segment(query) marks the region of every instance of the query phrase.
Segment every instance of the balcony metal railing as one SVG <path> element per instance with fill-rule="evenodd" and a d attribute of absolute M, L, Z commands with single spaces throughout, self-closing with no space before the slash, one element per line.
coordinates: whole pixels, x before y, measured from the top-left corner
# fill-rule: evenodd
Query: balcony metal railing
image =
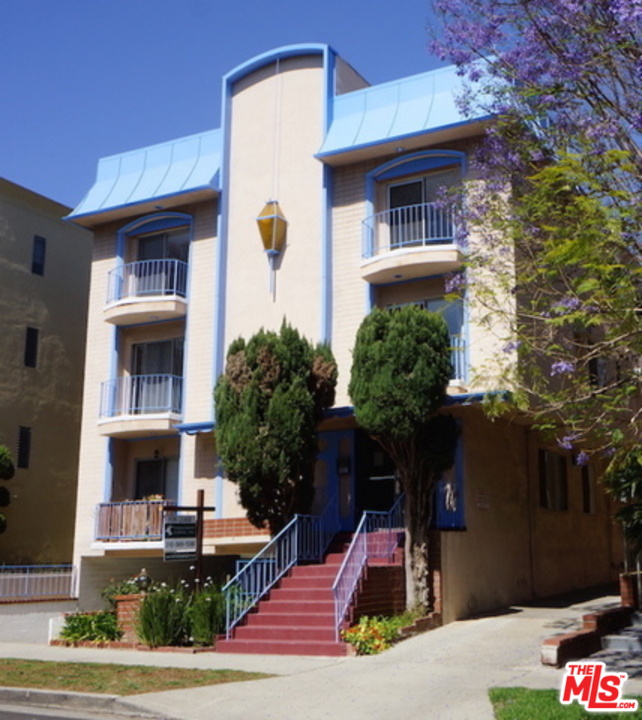
<path fill-rule="evenodd" d="M 231 638 L 233 629 L 290 568 L 302 561 L 320 561 L 332 538 L 339 528 L 339 510 L 338 499 L 335 494 L 320 516 L 296 515 L 284 529 L 277 535 L 251 560 L 242 566 L 239 571 L 223 588 L 226 600 L 226 637 Z"/>
<path fill-rule="evenodd" d="M 183 377 L 167 374 L 151 374 L 126 376 L 112 379 L 102 383 L 101 392 L 100 417 L 116 417 L 124 415 L 133 415 L 166 413 L 181 414 Z"/>
<path fill-rule="evenodd" d="M 61 565 L 8 565 L 0 566 L 0 602 L 41 599 L 67 599 L 75 597 L 77 593 L 76 583 L 77 575 L 75 567 L 69 564 Z"/>
<path fill-rule="evenodd" d="M 456 244 L 456 230 L 454 209 L 435 202 L 395 208 L 377 213 L 363 220 L 364 238 L 363 257 L 367 259 L 399 249 L 426 246 Z"/>
<path fill-rule="evenodd" d="M 186 262 L 175 259 L 156 259 L 135 262 L 120 266 L 109 272 L 107 302 L 111 303 L 130 298 L 148 298 L 175 295 L 182 297 L 186 297 L 188 266 Z"/>
<path fill-rule="evenodd" d="M 161 541 L 163 534 L 163 508 L 173 506 L 175 502 L 164 500 L 150 500 L 148 501 L 132 501 L 104 503 L 98 505 L 96 514 L 95 537 L 97 541 Z"/>
<path fill-rule="evenodd" d="M 335 619 L 336 639 L 340 640 L 340 631 L 368 562 L 373 559 L 390 559 L 398 544 L 399 535 L 403 530 L 403 495 L 399 495 L 389 512 L 380 512 L 368 511 L 364 512 L 332 587 L 335 607 Z"/>

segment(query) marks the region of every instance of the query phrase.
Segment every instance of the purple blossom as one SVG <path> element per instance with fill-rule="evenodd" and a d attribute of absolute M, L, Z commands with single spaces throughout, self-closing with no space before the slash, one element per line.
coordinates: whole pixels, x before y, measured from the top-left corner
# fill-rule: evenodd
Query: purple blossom
<path fill-rule="evenodd" d="M 576 455 L 575 460 L 577 465 L 580 466 L 584 466 L 588 464 L 589 460 L 590 459 L 588 454 L 584 451 L 581 451 Z"/>
<path fill-rule="evenodd" d="M 579 309 L 583 303 L 576 297 L 568 296 L 559 300 L 553 307 L 553 312 L 557 315 L 564 315 Z"/>
<path fill-rule="evenodd" d="M 575 365 L 568 361 L 560 360 L 555 362 L 551 365 L 550 374 L 552 376 L 574 373 L 575 369 Z"/>
<path fill-rule="evenodd" d="M 451 273 L 445 276 L 444 287 L 446 294 L 457 293 L 465 289 L 466 279 L 464 273 Z"/>
<path fill-rule="evenodd" d="M 576 433 L 572 433 L 572 434 L 558 438 L 557 442 L 559 447 L 565 450 L 573 450 L 573 444 L 578 437 Z"/>
<path fill-rule="evenodd" d="M 507 354 L 514 352 L 518 350 L 522 343 L 518 340 L 514 340 L 507 343 L 502 349 L 503 352 Z"/>

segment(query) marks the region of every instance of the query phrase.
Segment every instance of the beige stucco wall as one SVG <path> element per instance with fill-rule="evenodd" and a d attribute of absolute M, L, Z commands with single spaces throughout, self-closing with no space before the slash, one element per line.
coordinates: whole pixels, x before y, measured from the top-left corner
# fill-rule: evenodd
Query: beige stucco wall
<path fill-rule="evenodd" d="M 238 336 L 249 337 L 261 327 L 277 330 L 285 318 L 311 341 L 320 339 L 321 291 L 322 164 L 313 157 L 321 145 L 322 135 L 324 70 L 318 55 L 282 60 L 278 67 L 272 64 L 248 75 L 235 84 L 230 103 L 230 167 L 227 187 L 228 205 L 228 255 L 225 347 Z M 277 200 L 288 223 L 286 247 L 275 264 L 274 293 L 270 289 L 270 264 L 261 244 L 256 218 L 269 199 Z"/>
<path fill-rule="evenodd" d="M 539 480 L 536 453 L 541 446 L 535 433 L 524 426 L 502 419 L 492 422 L 477 409 L 469 408 L 463 411 L 464 482 L 466 531 L 441 532 L 443 605 L 445 622 L 540 597 L 544 597 L 608 582 L 616 577 L 619 552 L 612 539 L 613 532 L 608 504 L 603 494 L 598 494 L 596 513 L 583 513 L 579 469 L 568 462 L 569 511 L 556 511 L 539 508 Z"/>
<path fill-rule="evenodd" d="M 61 220 L 70 209 L 0 178 L 0 322 L 2 341 L 0 345 L 0 443 L 8 446 L 17 460 L 18 426 L 31 427 L 32 433 L 29 468 L 16 470 L 15 478 L 5 483 L 11 494 L 10 506 L 0 509 L 7 519 L 7 530 L 0 538 L 0 563 L 12 564 L 69 562 L 71 558 L 73 521 L 75 510 L 76 480 L 91 238 L 90 232 Z M 33 235 L 47 239 L 44 275 L 31 274 Z M 37 364 L 34 369 L 24 365 L 26 327 L 39 330 Z"/>

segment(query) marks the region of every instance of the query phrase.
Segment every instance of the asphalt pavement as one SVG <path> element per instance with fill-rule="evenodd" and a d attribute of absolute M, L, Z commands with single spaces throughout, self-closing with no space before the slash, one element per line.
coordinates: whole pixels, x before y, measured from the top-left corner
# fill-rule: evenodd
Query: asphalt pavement
<path fill-rule="evenodd" d="M 91 708 L 113 717 L 122 712 L 176 720 L 302 720 L 390 720 L 482 720 L 494 718 L 487 691 L 493 686 L 518 686 L 559 689 L 563 672 L 540 664 L 540 648 L 542 640 L 556 633 L 577 629 L 582 614 L 618 605 L 619 597 L 605 596 L 581 603 L 552 606 L 515 607 L 500 614 L 456 622 L 404 641 L 377 656 L 332 658 L 204 653 L 194 654 L 111 649 L 69 648 L 17 643 L 0 643 L 1 657 L 200 668 L 223 668 L 272 673 L 276 678 L 181 690 L 163 691 L 119 698 L 111 697 L 94 701 L 94 696 L 0 689 L 0 709 L 4 703 L 26 702 L 56 707 Z M 630 673 L 624 689 L 624 697 L 642 694 L 642 666 L 638 658 L 618 658 L 618 670 Z"/>

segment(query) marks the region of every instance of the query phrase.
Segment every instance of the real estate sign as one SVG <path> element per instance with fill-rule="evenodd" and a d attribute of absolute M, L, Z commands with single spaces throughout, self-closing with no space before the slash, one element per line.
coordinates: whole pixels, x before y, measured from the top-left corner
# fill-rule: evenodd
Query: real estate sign
<path fill-rule="evenodd" d="M 164 561 L 171 561 L 177 560 L 187 561 L 197 560 L 197 520 L 196 515 L 192 514 L 188 515 L 166 514 L 164 519 L 163 532 Z"/>

